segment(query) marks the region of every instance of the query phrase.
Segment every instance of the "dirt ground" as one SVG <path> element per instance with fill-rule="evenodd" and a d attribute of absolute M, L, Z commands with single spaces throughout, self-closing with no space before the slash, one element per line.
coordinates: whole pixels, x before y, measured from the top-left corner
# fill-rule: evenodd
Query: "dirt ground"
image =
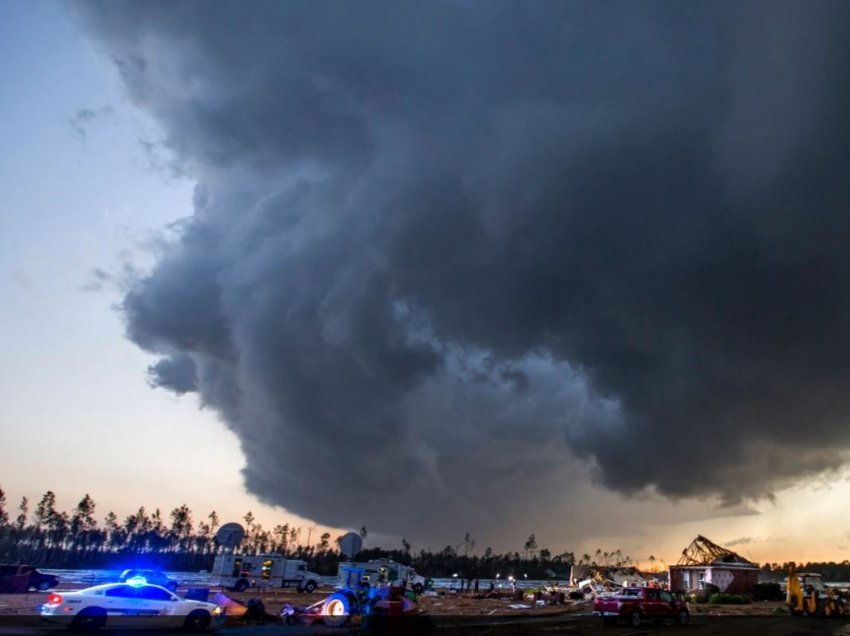
<path fill-rule="evenodd" d="M 530 636 L 536 634 L 556 636 L 560 635 L 579 636 L 679 636 L 683 635 L 700 636 L 850 636 L 850 621 L 843 621 L 785 616 L 730 616 L 696 616 L 689 625 L 656 624 L 635 628 L 623 626 L 605 626 L 597 617 L 566 617 L 551 620 L 530 618 L 510 624 L 475 625 L 451 624 L 437 622 L 437 634 L 457 634 L 463 636 Z"/>
<path fill-rule="evenodd" d="M 488 599 L 474 598 L 470 595 L 452 594 L 448 593 L 435 596 L 420 596 L 418 600 L 420 611 L 436 616 L 500 617 L 507 616 L 522 616 L 535 617 L 585 614 L 592 611 L 592 601 L 569 601 L 564 605 L 550 605 L 528 609 L 511 609 L 511 605 L 522 604 L 533 605 L 533 601 L 529 599 L 518 601 L 506 598 L 498 599 Z M 277 588 L 264 591 L 255 589 L 240 593 L 225 591 L 226 595 L 243 603 L 252 597 L 261 599 L 268 613 L 276 616 L 285 604 L 300 606 L 307 605 L 324 599 L 331 590 L 322 590 L 311 594 L 299 593 L 294 590 Z M 690 605 L 693 617 L 706 616 L 770 616 L 784 607 L 782 603 L 760 603 L 749 605 Z M 23 594 L 0 594 L 0 616 L 30 615 L 38 614 L 39 606 L 45 602 L 49 593 L 30 592 Z M 62 590 L 73 590 L 74 586 L 66 585 L 55 591 L 61 594 Z M 215 602 L 214 595 L 221 590 L 212 588 L 209 600 Z M 181 589 L 178 593 L 186 592 Z M 79 589 L 84 586 L 75 586 Z"/>
<path fill-rule="evenodd" d="M 784 613 L 782 603 L 763 603 L 737 606 L 691 605 L 692 622 L 687 627 L 668 624 L 650 625 L 636 629 L 624 626 L 604 626 L 599 618 L 588 616 L 593 606 L 587 601 L 529 609 L 510 609 L 510 605 L 519 602 L 507 599 L 480 599 L 453 594 L 434 596 L 422 596 L 419 600 L 420 611 L 427 614 L 436 634 L 459 634 L 471 636 L 489 636 L 547 634 L 634 636 L 690 634 L 700 636 L 730 636 L 743 635 L 790 636 L 825 635 L 850 636 L 850 620 L 791 617 Z M 240 594 L 227 592 L 228 596 L 243 602 L 250 598 L 262 599 L 268 613 L 276 617 L 284 604 L 306 605 L 323 599 L 329 591 L 301 595 L 293 590 L 250 590 Z M 26 594 L 0 594 L 0 620 L 38 616 L 38 607 L 47 600 L 47 593 L 30 592 Z M 215 590 L 211 590 L 210 601 L 214 600 Z"/>
<path fill-rule="evenodd" d="M 520 603 L 532 605 L 533 601 L 518 601 L 507 599 L 478 599 L 457 594 L 446 594 L 434 597 L 419 596 L 419 607 L 421 611 L 436 615 L 486 616 L 504 616 L 527 615 L 531 616 L 556 615 L 591 611 L 591 603 L 581 602 L 523 610 L 510 609 L 510 605 Z M 267 613 L 277 616 L 284 605 L 305 606 L 323 600 L 331 590 L 323 590 L 310 594 L 298 592 L 294 590 L 277 588 L 266 590 L 252 589 L 242 593 L 223 591 L 226 596 L 243 603 L 249 599 L 258 598 L 263 602 Z M 30 592 L 25 594 L 8 594 L 0 595 L 0 616 L 21 616 L 38 614 L 39 606 L 45 602 L 49 593 Z M 221 591 L 213 587 L 210 591 L 209 601 L 216 602 L 215 595 Z M 73 590 L 74 586 L 66 585 L 54 592 L 61 594 L 62 590 Z M 181 589 L 178 594 L 186 591 Z M 79 589 L 84 586 L 75 586 Z"/>

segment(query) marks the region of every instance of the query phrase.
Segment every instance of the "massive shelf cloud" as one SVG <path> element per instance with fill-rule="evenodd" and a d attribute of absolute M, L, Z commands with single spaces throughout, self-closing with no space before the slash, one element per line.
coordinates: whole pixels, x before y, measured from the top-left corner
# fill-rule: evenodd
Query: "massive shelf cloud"
<path fill-rule="evenodd" d="M 366 524 L 418 538 L 505 519 L 518 509 L 568 516 L 577 503 L 568 484 L 588 474 L 621 494 L 654 491 L 673 498 L 718 497 L 730 505 L 844 465 L 850 445 L 850 243 L 848 131 L 850 106 L 850 4 L 836 2 L 653 3 L 371 2 L 144 3 L 111 1 L 76 4 L 80 25 L 115 63 L 134 103 L 156 118 L 180 167 L 197 182 L 193 213 L 147 277 L 133 283 L 121 305 L 131 340 L 161 358 L 151 369 L 153 382 L 178 393 L 194 392 L 236 432 L 246 456 L 245 483 L 258 497 L 328 525 Z"/>

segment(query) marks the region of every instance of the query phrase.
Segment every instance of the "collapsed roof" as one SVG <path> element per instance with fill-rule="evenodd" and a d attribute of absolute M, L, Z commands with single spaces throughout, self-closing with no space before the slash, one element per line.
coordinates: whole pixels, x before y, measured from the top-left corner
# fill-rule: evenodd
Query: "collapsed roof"
<path fill-rule="evenodd" d="M 677 563 L 677 566 L 699 566 L 722 565 L 758 567 L 753 563 L 734 552 L 714 543 L 702 535 L 698 535 L 686 549 L 682 551 L 682 556 Z"/>

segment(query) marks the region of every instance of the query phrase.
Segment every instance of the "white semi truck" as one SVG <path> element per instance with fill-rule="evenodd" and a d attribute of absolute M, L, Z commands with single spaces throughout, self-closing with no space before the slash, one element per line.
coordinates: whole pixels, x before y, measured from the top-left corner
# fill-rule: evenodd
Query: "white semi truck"
<path fill-rule="evenodd" d="M 240 592 L 252 587 L 282 587 L 295 586 L 299 592 L 312 592 L 319 586 L 320 576 L 307 570 L 307 563 L 302 560 L 287 558 L 280 555 L 250 555 L 220 554 L 215 557 L 212 574 L 219 578 L 220 585 Z"/>
<path fill-rule="evenodd" d="M 417 573 L 414 568 L 400 564 L 390 560 L 381 559 L 364 562 L 341 562 L 339 565 L 337 587 L 345 587 L 352 584 L 350 573 L 354 571 L 362 571 L 362 576 L 370 585 L 381 584 L 393 586 L 403 586 L 414 591 L 418 594 L 423 592 L 426 588 L 426 579 Z"/>

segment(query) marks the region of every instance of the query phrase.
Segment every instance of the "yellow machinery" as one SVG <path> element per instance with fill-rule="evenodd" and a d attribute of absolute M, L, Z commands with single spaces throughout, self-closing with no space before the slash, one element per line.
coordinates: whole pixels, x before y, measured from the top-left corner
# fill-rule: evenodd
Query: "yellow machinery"
<path fill-rule="evenodd" d="M 836 596 L 834 592 L 825 585 L 820 574 L 812 573 L 797 573 L 793 566 L 789 569 L 786 602 L 792 615 L 835 617 L 844 615 L 847 611 L 846 605 L 844 600 Z"/>

